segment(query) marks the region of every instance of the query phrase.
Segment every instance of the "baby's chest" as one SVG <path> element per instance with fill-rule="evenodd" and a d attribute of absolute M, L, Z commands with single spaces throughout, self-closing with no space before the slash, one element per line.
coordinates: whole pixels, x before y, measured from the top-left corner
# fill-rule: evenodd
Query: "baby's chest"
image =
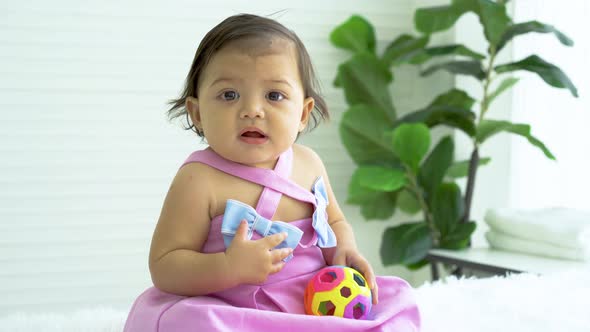
<path fill-rule="evenodd" d="M 226 178 L 220 181 L 221 186 L 215 195 L 214 205 L 212 213 L 213 216 L 220 215 L 224 213 L 226 203 L 228 199 L 233 199 L 249 205 L 256 208 L 264 188 L 260 185 L 239 179 L 233 178 Z M 314 205 L 294 199 L 286 195 L 281 195 L 277 205 L 272 194 L 262 196 L 263 203 L 267 209 L 276 207 L 275 213 L 271 220 L 278 220 L 288 222 L 312 217 L 314 210 Z"/>

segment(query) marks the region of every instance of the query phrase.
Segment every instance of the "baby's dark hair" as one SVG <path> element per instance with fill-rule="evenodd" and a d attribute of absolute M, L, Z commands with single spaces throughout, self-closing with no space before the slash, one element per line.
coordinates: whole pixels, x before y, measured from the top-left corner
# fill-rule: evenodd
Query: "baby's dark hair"
<path fill-rule="evenodd" d="M 272 19 L 250 14 L 240 14 L 229 17 L 220 23 L 207 33 L 199 45 L 189 72 L 187 76 L 184 89 L 180 97 L 169 102 L 172 106 L 168 111 L 168 116 L 170 120 L 186 115 L 187 124 L 185 129 L 195 131 L 199 136 L 203 137 L 203 132 L 195 127 L 190 120 L 185 105 L 187 97 L 197 97 L 197 90 L 200 78 L 206 66 L 216 53 L 230 42 L 245 39 L 278 37 L 293 42 L 297 54 L 299 71 L 305 98 L 312 97 L 316 103 L 306 130 L 311 131 L 318 125 L 320 121 L 329 119 L 327 104 L 319 92 L 319 84 L 315 75 L 309 54 L 301 41 L 294 32 Z"/>

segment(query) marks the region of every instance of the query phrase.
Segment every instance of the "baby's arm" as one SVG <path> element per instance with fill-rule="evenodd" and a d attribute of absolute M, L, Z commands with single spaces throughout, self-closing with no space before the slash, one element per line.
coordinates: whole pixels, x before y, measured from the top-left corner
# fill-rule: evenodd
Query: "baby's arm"
<path fill-rule="evenodd" d="M 209 180 L 207 167 L 196 163 L 187 165 L 180 169 L 173 182 L 166 197 L 158 223 L 154 232 L 150 252 L 149 263 L 152 280 L 155 286 L 165 292 L 188 296 L 202 295 L 226 289 L 242 283 L 256 283 L 263 282 L 269 274 L 278 272 L 283 266 L 282 260 L 290 254 L 290 250 L 269 250 L 284 240 L 284 234 L 278 234 L 255 241 L 246 240 L 247 227 L 241 225 L 229 248 L 223 253 L 200 253 L 201 249 L 206 241 L 210 225 L 210 207 L 215 198 L 215 187 Z"/>
<path fill-rule="evenodd" d="M 315 170 L 324 178 L 329 201 L 327 208 L 328 222 L 335 234 L 337 239 L 337 246 L 332 248 L 321 248 L 325 260 L 328 265 L 339 265 L 350 266 L 360 271 L 367 280 L 369 286 L 372 290 L 373 296 L 373 303 L 376 304 L 378 300 L 377 287 L 375 276 L 372 268 L 368 261 L 362 256 L 358 250 L 352 227 L 346 220 L 332 190 L 327 172 L 323 163 L 317 154 L 310 149 L 307 149 L 309 158 L 307 165 L 313 165 Z"/>
<path fill-rule="evenodd" d="M 327 208 L 328 220 L 330 226 L 336 235 L 337 241 L 337 246 L 333 248 L 323 248 L 322 250 L 324 257 L 329 265 L 341 265 L 353 267 L 364 275 L 372 292 L 373 304 L 378 304 L 378 287 L 373 269 L 370 263 L 361 254 L 357 247 L 352 227 L 346 220 L 338 204 L 329 182 L 327 174 L 324 167 L 324 177 L 329 200 L 329 204 Z"/>

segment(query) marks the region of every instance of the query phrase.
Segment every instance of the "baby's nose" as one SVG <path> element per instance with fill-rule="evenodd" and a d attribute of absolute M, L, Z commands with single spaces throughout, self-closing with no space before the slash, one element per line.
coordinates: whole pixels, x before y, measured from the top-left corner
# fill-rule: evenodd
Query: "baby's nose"
<path fill-rule="evenodd" d="M 245 102 L 241 110 L 241 114 L 240 115 L 241 118 L 264 118 L 264 113 L 263 104 L 260 102 L 256 100 L 248 100 L 250 101 Z"/>

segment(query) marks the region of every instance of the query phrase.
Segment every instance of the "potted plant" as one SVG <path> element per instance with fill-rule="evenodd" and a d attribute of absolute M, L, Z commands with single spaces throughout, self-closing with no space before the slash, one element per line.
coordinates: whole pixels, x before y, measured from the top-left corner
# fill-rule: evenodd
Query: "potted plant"
<path fill-rule="evenodd" d="M 505 74 L 523 70 L 538 74 L 545 82 L 554 87 L 567 89 L 577 98 L 577 90 L 564 72 L 535 54 L 516 62 L 496 64 L 497 56 L 514 37 L 533 32 L 554 34 L 563 45 L 570 46 L 574 43 L 553 26 L 535 21 L 514 23 L 508 15 L 505 1 L 479 0 L 453 0 L 450 5 L 417 9 L 414 16 L 415 27 L 423 35 L 415 36 L 405 34 L 398 37 L 389 44 L 381 55 L 376 53 L 374 28 L 361 16 L 354 15 L 333 30 L 329 38 L 333 45 L 351 51 L 351 57 L 339 65 L 334 84 L 343 89 L 349 107 L 344 114 L 340 126 L 341 140 L 357 166 L 349 184 L 348 203 L 360 205 L 362 215 L 367 219 L 388 219 L 399 209 L 411 215 L 418 215 L 417 220 L 390 227 L 383 234 L 380 253 L 384 265 L 403 264 L 410 268 L 420 267 L 427 263 L 425 257 L 431 248 L 461 249 L 469 246 L 471 236 L 477 224 L 469 218 L 474 187 L 478 167 L 489 162 L 491 158 L 480 158 L 479 151 L 481 145 L 498 133 L 506 132 L 522 136 L 551 159 L 556 159 L 548 148 L 537 138 L 532 136 L 530 125 L 488 118 L 487 113 L 496 97 L 516 84 L 519 79 L 512 77 L 501 78 Z M 438 96 L 423 108 L 399 117 L 389 92 L 396 68 L 404 64 L 421 65 L 421 76 L 428 76 L 437 71 L 444 70 L 455 75 L 469 75 L 478 80 L 483 92 L 481 100 L 476 100 L 464 91 L 454 88 Z M 478 16 L 487 42 L 487 52 L 483 55 L 461 44 L 429 46 L 430 35 L 451 28 L 462 15 L 471 11 Z M 430 129 L 441 124 L 460 131 L 469 137 L 474 147 L 470 160 L 454 161 L 454 142 L 451 136 L 444 137 L 431 148 Z M 461 177 L 468 177 L 464 194 L 454 180 Z"/>

